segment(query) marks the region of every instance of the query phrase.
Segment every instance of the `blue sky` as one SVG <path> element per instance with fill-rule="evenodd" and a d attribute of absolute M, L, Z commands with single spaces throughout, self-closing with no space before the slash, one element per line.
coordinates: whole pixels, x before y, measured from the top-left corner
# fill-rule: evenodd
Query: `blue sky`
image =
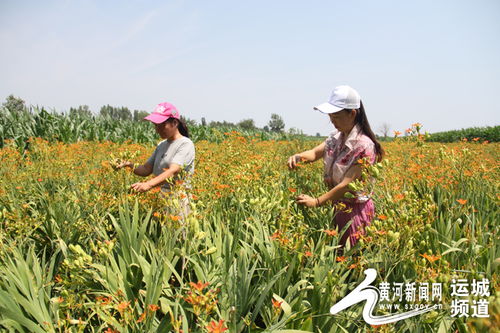
<path fill-rule="evenodd" d="M 327 117 L 311 108 L 327 100 L 333 87 L 343 84 L 352 85 L 361 95 L 373 130 L 377 132 L 383 123 L 389 124 L 392 130 L 403 130 L 418 121 L 430 132 L 474 126 L 498 125 L 500 111 L 494 100 L 500 86 L 500 0 L 460 1 L 195 1 L 21 1 L 1 0 L 0 8 L 0 100 L 12 93 L 29 103 L 61 111 L 83 104 L 89 105 L 95 113 L 104 104 L 151 111 L 158 102 L 170 101 L 188 118 L 236 122 L 250 117 L 260 126 L 265 126 L 273 112 L 282 115 L 287 128 L 296 127 L 309 134 L 328 134 L 333 128 Z"/>

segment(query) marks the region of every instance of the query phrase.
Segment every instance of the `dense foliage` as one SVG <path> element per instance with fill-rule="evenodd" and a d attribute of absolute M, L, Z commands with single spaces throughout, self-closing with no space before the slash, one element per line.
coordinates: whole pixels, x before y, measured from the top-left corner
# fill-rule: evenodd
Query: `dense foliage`
<path fill-rule="evenodd" d="M 49 112 L 42 108 L 36 108 L 29 111 L 25 109 L 12 111 L 4 107 L 0 109 L 0 149 L 5 145 L 5 140 L 12 139 L 20 149 L 28 148 L 28 138 L 37 137 L 53 142 L 58 141 L 65 143 L 72 143 L 80 141 L 110 141 L 120 143 L 128 141 L 139 143 L 154 143 L 157 139 L 155 131 L 148 121 L 135 121 L 131 118 L 119 119 L 108 116 L 90 116 L 88 112 L 76 110 L 67 114 Z M 213 142 L 222 142 L 225 133 L 237 130 L 245 137 L 257 137 L 263 140 L 277 139 L 282 140 L 305 136 L 275 131 L 265 131 L 260 129 L 252 128 L 247 120 L 243 122 L 242 127 L 227 125 L 201 126 L 193 125 L 189 126 L 192 141 L 207 140 Z"/>
<path fill-rule="evenodd" d="M 431 134 L 428 141 L 435 142 L 441 142 L 445 143 L 461 141 L 481 141 L 496 142 L 500 142 L 500 126 L 489 126 L 487 127 L 475 127 L 458 130 L 456 130 L 441 132 Z"/>
<path fill-rule="evenodd" d="M 32 332 L 104 332 L 274 332 L 442 332 L 493 331 L 500 326 L 499 267 L 498 205 L 499 197 L 498 144 L 458 143 L 446 145 L 399 139 L 385 145 L 388 161 L 381 169 L 375 190 L 376 218 L 357 245 L 342 255 L 335 253 L 340 232 L 331 225 L 333 211 L 331 205 L 313 209 L 296 206 L 294 199 L 298 193 L 323 194 L 322 163 L 301 165 L 295 172 L 286 168 L 285 161 L 291 154 L 313 146 L 316 142 L 263 140 L 233 132 L 222 134 L 219 143 L 198 140 L 191 215 L 185 221 L 165 209 L 171 202 L 156 191 L 141 194 L 131 193 L 129 186 L 140 179 L 126 170 L 113 171 L 111 160 L 116 157 L 142 162 L 151 154 L 154 144 L 142 144 L 81 141 L 67 144 L 30 138 L 29 150 L 20 153 L 13 141 L 5 141 L 0 155 L 0 330 Z M 376 268 L 379 275 L 377 282 L 443 282 L 443 309 L 381 327 L 373 327 L 363 322 L 361 303 L 332 317 L 328 309 L 363 281 L 365 268 Z M 450 280 L 461 278 L 470 280 L 490 278 L 489 318 L 450 317 Z M 110 122 L 102 121 L 102 131 L 90 124 L 44 114 L 24 119 L 29 132 L 66 142 L 78 141 L 75 133 L 93 132 L 93 138 L 119 137 L 120 130 Z M 143 135 L 129 128 L 126 135 Z M 387 314 L 387 310 L 377 309 L 377 314 Z"/>

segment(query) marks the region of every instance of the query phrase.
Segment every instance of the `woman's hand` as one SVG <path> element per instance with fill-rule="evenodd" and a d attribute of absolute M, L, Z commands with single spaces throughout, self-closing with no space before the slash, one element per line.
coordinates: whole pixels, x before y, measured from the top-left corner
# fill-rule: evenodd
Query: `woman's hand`
<path fill-rule="evenodd" d="M 116 165 L 116 169 L 121 169 L 125 167 L 130 167 L 131 169 L 134 165 L 135 164 L 129 161 L 122 161 Z"/>
<path fill-rule="evenodd" d="M 304 194 L 300 194 L 296 199 L 296 203 L 308 207 L 317 207 L 318 205 L 318 199 L 312 197 Z"/>
<path fill-rule="evenodd" d="M 323 157 L 325 148 L 325 142 L 322 142 L 322 143 L 310 150 L 304 151 L 294 155 L 288 158 L 287 165 L 290 169 L 293 169 L 298 166 L 296 165 L 300 162 L 313 162 Z"/>
<path fill-rule="evenodd" d="M 288 164 L 289 169 L 294 169 L 297 165 L 297 163 L 301 161 L 301 157 L 298 155 L 294 155 L 290 157 L 289 158 L 287 162 L 287 166 Z"/>
<path fill-rule="evenodd" d="M 151 185 L 146 182 L 139 182 L 131 185 L 131 188 L 136 191 L 139 192 L 144 192 L 149 191 L 152 187 Z"/>

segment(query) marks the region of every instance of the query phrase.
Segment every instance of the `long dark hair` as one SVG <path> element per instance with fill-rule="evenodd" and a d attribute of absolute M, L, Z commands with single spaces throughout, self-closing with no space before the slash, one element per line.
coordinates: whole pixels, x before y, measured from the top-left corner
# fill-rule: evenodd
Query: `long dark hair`
<path fill-rule="evenodd" d="M 182 135 L 189 138 L 189 131 L 185 121 L 183 119 L 169 118 L 164 122 L 171 123 L 177 122 L 177 127 L 181 135 Z"/>
<path fill-rule="evenodd" d="M 381 145 L 378 141 L 369 124 L 365 111 L 362 101 L 360 103 L 360 108 L 356 110 L 356 116 L 355 120 L 356 124 L 359 124 L 361 128 L 363 133 L 369 137 L 374 143 L 377 157 L 376 161 L 379 162 L 384 158 L 385 152 Z"/>

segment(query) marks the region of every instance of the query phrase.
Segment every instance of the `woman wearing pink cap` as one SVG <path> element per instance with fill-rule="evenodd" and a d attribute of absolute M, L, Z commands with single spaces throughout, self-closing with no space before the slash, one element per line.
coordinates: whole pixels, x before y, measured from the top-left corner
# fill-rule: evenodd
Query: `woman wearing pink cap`
<path fill-rule="evenodd" d="M 341 202 L 348 208 L 337 211 L 333 220 L 339 231 L 352 219 L 351 225 L 341 237 L 339 244 L 344 247 L 348 238 L 352 247 L 358 242 L 358 232 L 364 233 L 364 228 L 370 224 L 374 214 L 374 205 L 370 195 L 363 193 L 354 193 L 354 198 L 347 198 L 343 195 L 349 191 L 349 183 L 357 179 L 361 178 L 362 168 L 358 161 L 366 157 L 370 164 L 381 161 L 384 155 L 384 151 L 371 129 L 359 94 L 352 88 L 348 86 L 338 86 L 333 91 L 329 101 L 313 108 L 329 115 L 330 120 L 338 132 L 333 132 L 324 142 L 310 150 L 291 156 L 288 160 L 288 166 L 291 170 L 296 167 L 298 161 L 314 162 L 320 158 L 324 158 L 324 181 L 328 188 L 327 192 L 315 198 L 302 194 L 296 198 L 296 203 L 310 207 L 317 207 L 329 202 L 337 203 Z"/>
<path fill-rule="evenodd" d="M 185 123 L 180 117 L 178 110 L 171 104 L 166 102 L 158 104 L 153 112 L 143 119 L 151 121 L 155 126 L 155 130 L 163 140 L 159 143 L 151 156 L 144 164 L 137 166 L 133 163 L 128 161 L 120 164 L 117 168 L 130 167 L 136 175 L 145 177 L 153 174 L 155 177 L 144 182 L 132 183 L 131 188 L 139 192 L 145 192 L 156 186 L 161 186 L 162 191 L 167 192 L 171 192 L 177 180 L 182 180 L 182 185 L 184 189 L 190 189 L 191 185 L 189 180 L 194 171 L 195 149 L 193 142 L 189 138 L 189 132 Z M 182 190 L 180 195 L 181 215 L 185 216 L 188 212 L 188 195 Z"/>

